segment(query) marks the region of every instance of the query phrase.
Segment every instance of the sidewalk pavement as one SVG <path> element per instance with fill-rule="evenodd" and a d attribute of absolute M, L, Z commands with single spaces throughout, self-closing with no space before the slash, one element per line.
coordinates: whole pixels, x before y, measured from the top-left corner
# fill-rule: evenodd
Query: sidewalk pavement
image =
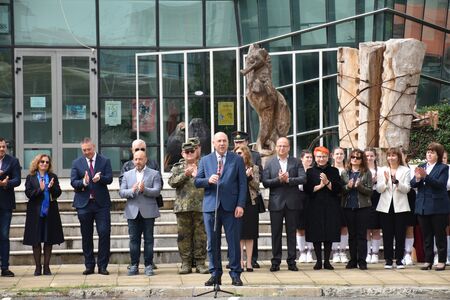
<path fill-rule="evenodd" d="M 416 296 L 425 297 L 450 298 L 450 271 L 423 271 L 417 266 L 412 266 L 402 270 L 385 270 L 382 264 L 369 265 L 369 270 L 363 271 L 358 269 L 346 270 L 344 264 L 334 264 L 335 271 L 323 270 L 315 271 L 312 264 L 298 264 L 299 272 L 287 271 L 287 264 L 282 264 L 280 272 L 269 272 L 270 261 L 260 262 L 262 269 L 256 269 L 252 272 L 243 272 L 241 278 L 244 284 L 243 288 L 231 286 L 231 280 L 226 271 L 223 276 L 221 288 L 241 296 L 280 296 L 287 297 L 291 296 L 316 297 L 327 296 L 352 297 L 359 296 L 388 297 L 392 296 L 403 297 L 412 297 Z M 213 289 L 204 286 L 204 282 L 208 279 L 209 275 L 196 274 L 178 275 L 180 264 L 159 264 L 154 276 L 150 277 L 143 275 L 142 265 L 138 276 L 127 276 L 127 265 L 109 265 L 109 276 L 95 274 L 86 276 L 82 275 L 84 265 L 51 265 L 52 276 L 33 276 L 34 266 L 12 266 L 11 269 L 17 276 L 12 278 L 0 277 L 0 297 L 53 296 L 77 298 L 96 297 L 112 298 L 141 297 L 157 296 L 164 297 L 187 297 Z"/>

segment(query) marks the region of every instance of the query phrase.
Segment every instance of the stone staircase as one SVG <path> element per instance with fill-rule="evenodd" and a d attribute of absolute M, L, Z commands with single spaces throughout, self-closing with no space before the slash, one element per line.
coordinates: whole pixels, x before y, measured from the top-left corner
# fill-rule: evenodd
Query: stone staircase
<path fill-rule="evenodd" d="M 82 264 L 84 261 L 82 253 L 80 227 L 76 212 L 72 206 L 73 192 L 68 179 L 61 179 L 62 196 L 58 200 L 65 238 L 64 244 L 53 246 L 52 264 Z M 154 258 L 156 263 L 180 262 L 180 258 L 178 253 L 177 240 L 176 218 L 172 209 L 175 195 L 175 191 L 166 185 L 162 192 L 164 200 L 164 206 L 161 210 L 161 217 L 156 219 L 154 233 L 155 233 Z M 127 223 L 123 216 L 123 211 L 125 204 L 125 199 L 121 199 L 118 192 L 119 186 L 116 178 L 109 188 L 112 201 L 111 216 L 111 254 L 110 263 L 117 264 L 125 264 L 129 262 L 129 243 Z M 13 214 L 10 233 L 11 247 L 10 264 L 15 265 L 33 264 L 32 250 L 30 246 L 22 245 L 25 220 L 26 205 L 27 201 L 22 183 L 20 187 L 16 189 L 16 197 L 17 207 Z M 268 212 L 260 215 L 259 227 L 260 231 L 259 246 L 259 256 L 261 260 L 270 259 L 271 255 L 270 220 Z M 222 237 L 222 250 L 225 258 L 227 245 L 223 234 Z M 98 237 L 94 228 L 94 248 L 96 253 Z M 285 239 L 283 239 L 283 249 L 286 250 Z"/>

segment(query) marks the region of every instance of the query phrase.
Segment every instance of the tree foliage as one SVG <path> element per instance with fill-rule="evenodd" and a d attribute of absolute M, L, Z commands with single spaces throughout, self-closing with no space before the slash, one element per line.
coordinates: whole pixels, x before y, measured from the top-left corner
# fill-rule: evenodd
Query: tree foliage
<path fill-rule="evenodd" d="M 438 105 L 425 107 L 418 109 L 418 113 L 422 114 L 427 111 L 438 111 L 439 116 L 438 127 L 435 131 L 431 126 L 427 126 L 418 128 L 413 128 L 411 131 L 411 136 L 410 147 L 411 157 L 424 160 L 427 146 L 431 142 L 437 142 L 443 145 L 446 150 L 450 152 L 450 105 L 446 103 Z"/>

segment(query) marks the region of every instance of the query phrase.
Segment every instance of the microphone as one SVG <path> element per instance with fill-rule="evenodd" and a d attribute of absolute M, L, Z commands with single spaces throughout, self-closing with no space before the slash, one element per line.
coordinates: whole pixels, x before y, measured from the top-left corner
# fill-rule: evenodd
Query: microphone
<path fill-rule="evenodd" d="M 222 156 L 219 156 L 217 160 L 218 165 L 217 166 L 217 175 L 220 177 L 222 170 L 223 164 L 223 160 Z"/>

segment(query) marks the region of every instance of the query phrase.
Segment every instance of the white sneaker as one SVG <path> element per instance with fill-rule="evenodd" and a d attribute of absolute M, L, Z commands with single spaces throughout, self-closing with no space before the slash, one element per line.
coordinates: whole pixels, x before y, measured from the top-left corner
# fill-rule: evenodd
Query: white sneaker
<path fill-rule="evenodd" d="M 314 262 L 311 251 L 309 249 L 306 254 L 306 263 L 310 263 Z"/>
<path fill-rule="evenodd" d="M 395 266 L 397 267 L 395 268 L 400 269 L 405 269 L 405 266 L 402 264 L 400 264 Z"/>
<path fill-rule="evenodd" d="M 387 264 L 385 264 L 384 267 L 384 269 L 392 269 L 393 267 L 391 263 L 391 265 Z"/>
<path fill-rule="evenodd" d="M 371 263 L 371 254 L 367 254 L 366 259 L 366 263 L 369 264 Z"/>
<path fill-rule="evenodd" d="M 333 255 L 333 263 L 340 263 L 341 261 L 341 260 L 340 256 L 338 252 L 335 252 Z"/>
<path fill-rule="evenodd" d="M 306 254 L 305 252 L 301 252 L 298 262 L 301 263 L 306 263 Z"/>
<path fill-rule="evenodd" d="M 435 266 L 439 263 L 438 258 L 438 254 L 435 254 L 434 259 L 433 266 Z"/>
<path fill-rule="evenodd" d="M 339 254 L 340 258 L 340 262 L 342 263 L 346 263 L 345 264 L 349 262 L 348 258 L 345 252 L 340 252 Z"/>
<path fill-rule="evenodd" d="M 379 262 L 379 255 L 377 254 L 372 254 L 371 262 L 369 263 L 374 264 L 378 264 Z"/>
<path fill-rule="evenodd" d="M 404 257 L 404 261 L 403 264 L 409 266 L 413 265 L 413 263 L 411 255 L 408 253 L 406 253 Z"/>

